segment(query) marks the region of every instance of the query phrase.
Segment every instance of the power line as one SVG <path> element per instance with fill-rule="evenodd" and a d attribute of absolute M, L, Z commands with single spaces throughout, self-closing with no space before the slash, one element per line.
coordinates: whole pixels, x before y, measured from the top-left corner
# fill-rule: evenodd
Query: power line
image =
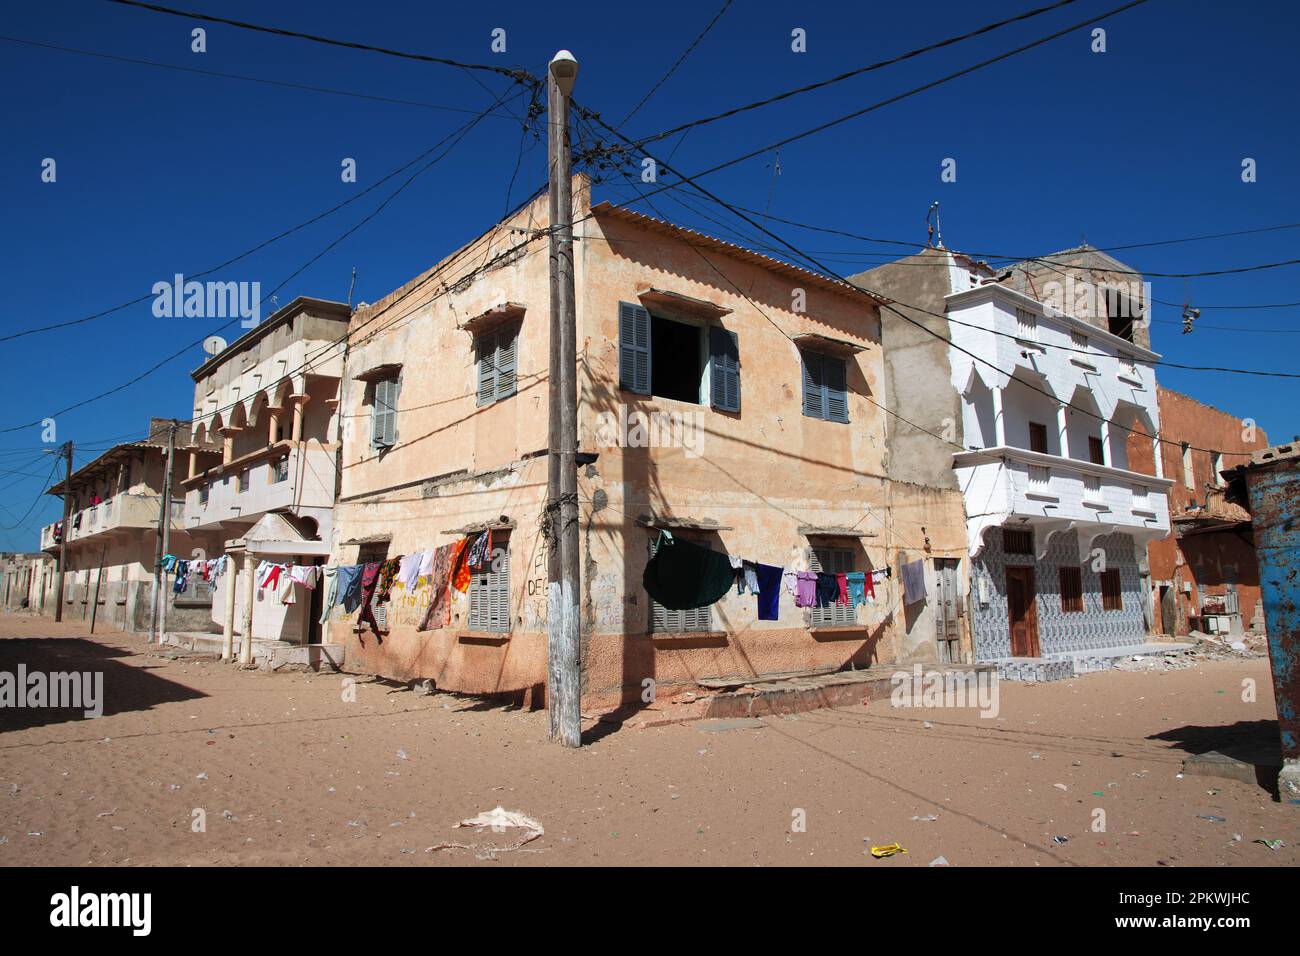
<path fill-rule="evenodd" d="M 447 155 L 484 117 L 480 114 L 443 139 L 437 146 L 451 140 L 450 145 L 426 164 L 418 169 L 382 201 L 377 207 L 325 247 L 282 281 L 262 298 L 261 303 L 265 303 L 281 289 L 332 249 L 372 219 L 416 179 Z M 198 339 L 157 363 L 130 380 L 98 394 L 57 411 L 53 415 L 61 415 L 111 395 L 135 384 L 201 343 L 205 339 Z M 0 429 L 0 434 L 20 430 L 40 423 L 43 419 L 32 422 Z M 225 329 L 240 319 L 236 317 L 219 327 L 218 331 Z M 490 108 L 495 108 L 506 97 L 504 92 Z"/>
<path fill-rule="evenodd" d="M 59 463 L 61 459 L 55 458 L 48 476 L 46 478 L 41 489 L 37 494 L 34 500 L 22 517 L 18 519 L 11 525 L 0 526 L 4 530 L 15 530 L 20 527 L 24 527 L 27 519 L 42 500 L 43 496 L 50 484 Z"/>
<path fill-rule="evenodd" d="M 499 261 L 509 258 L 521 249 L 542 237 L 545 233 L 538 233 L 507 249 L 456 279 L 450 286 L 444 279 L 442 292 L 419 304 L 357 340 L 356 345 L 363 345 L 377 335 L 450 292 L 451 288 L 486 271 Z M 460 259 L 468 256 L 480 241 L 490 240 L 490 233 L 486 231 L 475 240 L 452 256 L 422 279 L 400 294 L 386 309 L 393 306 L 412 295 L 455 265 Z M 322 356 L 342 345 L 352 345 L 351 338 L 377 319 L 375 315 L 355 329 L 350 329 L 341 336 L 324 345 L 307 357 L 298 367 L 286 370 L 282 375 L 282 379 L 311 368 Z M 209 411 L 190 419 L 173 419 L 178 423 L 190 425 L 234 409 L 243 404 L 242 400 Z M 169 429 L 172 419 L 160 429 L 146 436 L 149 441 Z M 512 215 L 537 196 L 535 191 L 524 202 L 511 211 Z"/>
<path fill-rule="evenodd" d="M 1212 234 L 1205 234 L 1101 247 L 1089 247 L 1088 251 L 1104 253 L 1198 241 L 1227 238 L 1300 228 L 1300 223 L 1283 224 Z M 860 241 L 918 249 L 929 248 L 928 243 L 873 237 L 838 229 L 810 224 L 773 215 L 737 204 L 734 208 L 759 217 L 810 231 L 836 235 Z M 1011 263 L 1030 261 L 1045 263 L 1055 262 L 1059 256 L 1068 254 L 1072 251 L 1037 256 L 998 254 L 973 250 L 959 250 L 963 255 L 994 260 L 1005 260 Z M 1160 273 L 1131 270 L 1127 274 L 1182 278 L 1205 276 L 1219 273 Z M 1281 306 L 1258 306 L 1264 308 Z M 1249 269 L 1262 267 L 1245 267 Z"/>
<path fill-rule="evenodd" d="M 1213 366 L 1197 366 L 1160 359 L 1150 359 L 1148 364 L 1191 371 L 1214 372 L 1277 378 L 1300 379 L 1300 373 Z M 957 319 L 951 316 L 904 303 L 900 303 L 911 309 L 952 323 L 1016 340 L 1021 338 L 1014 333 L 987 328 Z M 687 202 L 680 194 L 674 193 L 675 200 L 693 212 L 729 231 L 741 242 L 754 244 L 752 238 L 701 211 Z M 1036 343 L 1042 348 L 1087 355 L 1096 354 L 1087 349 L 1053 343 Z M 683 176 L 684 180 L 698 190 L 702 189 L 688 177 Z M 860 287 L 858 283 L 838 277 L 840 281 Z M 817 268 L 825 273 L 830 271 L 818 261 Z M 645 195 L 641 195 L 642 201 L 654 208 Z M 1048 265 L 1061 275 L 1067 275 L 1059 268 Z M 800 254 L 811 261 L 810 254 L 804 252 Z M 718 204 L 722 205 L 722 200 L 714 199 Z M 660 219 L 668 220 L 660 214 Z M 755 223 L 756 228 L 763 228 Z"/>
<path fill-rule="evenodd" d="M 519 81 L 539 82 L 525 70 L 459 61 L 449 58 L 403 51 L 280 28 L 261 25 L 239 20 L 168 7 L 139 0 L 106 0 L 108 2 L 188 19 L 222 24 L 256 32 L 304 40 L 321 44 L 370 52 L 405 59 L 453 66 L 465 70 L 474 70 L 495 73 Z"/>
<path fill-rule="evenodd" d="M 1128 3 L 1003 53 L 878 102 L 764 146 L 695 174 L 697 179 L 717 172 L 848 121 L 964 76 L 1049 42 L 1076 30 L 1143 4 L 1148 0 L 1131 0 Z M 597 113 L 575 104 L 575 108 L 611 131 L 616 132 L 603 121 Z M 635 143 L 620 135 L 629 148 L 643 150 L 642 143 L 652 141 L 654 136 Z M 645 194 L 651 196 L 674 187 L 669 183 Z M 660 161 L 659 165 L 665 169 L 670 169 Z"/>
<path fill-rule="evenodd" d="M 126 63 L 206 76 L 238 80 L 272 86 L 422 108 L 432 110 L 472 114 L 478 111 L 468 108 L 429 103 L 424 101 L 404 99 L 260 77 L 188 67 L 156 61 L 80 49 L 9 36 L 0 35 L 1 41 Z M 487 115 L 519 121 L 519 117 L 506 111 Z"/>
<path fill-rule="evenodd" d="M 632 118 L 690 55 L 732 4 L 733 0 L 725 0 L 723 5 L 695 39 L 670 67 L 667 71 L 651 88 L 619 124 L 620 127 L 626 125 Z M 1065 3 L 1073 0 L 1064 0 Z"/>
<path fill-rule="evenodd" d="M 811 263 L 816 270 L 842 284 L 847 288 L 870 298 L 880 308 L 887 310 L 975 360 L 1010 378 L 1015 376 L 971 351 L 948 340 L 937 332 L 888 303 L 879 302 L 884 296 L 852 283 L 799 249 L 780 236 L 753 220 L 719 197 L 696 182 L 694 178 L 677 172 L 678 176 L 699 193 L 764 233 L 792 252 L 798 259 Z M 1069 402 L 1063 402 L 1065 406 L 1131 433 L 1139 434 L 1158 443 L 1176 445 L 1182 448 L 1182 444 L 1105 419 L 1096 413 Z M 595 121 L 629 146 L 654 159 L 648 151 L 631 141 L 596 115 L 591 116 Z M 1230 452 L 1187 445 L 1199 451 L 1242 457 L 1251 453 Z M 1026 382 L 1026 386 L 1055 401 L 1060 401 L 1058 397 L 1045 390 Z M 661 188 L 639 196 L 642 200 L 664 189 Z M 896 304 L 924 312 L 929 311 L 900 302 Z M 671 168 L 656 159 L 657 164 L 672 172 Z M 1128 6 L 1134 6 L 1146 0 L 1136 0 Z"/>
<path fill-rule="evenodd" d="M 979 35 L 991 32 L 1009 24 L 1029 19 L 1074 2 L 1076 0 L 1059 0 L 1054 3 L 1024 12 L 1018 15 L 988 24 L 969 32 L 951 37 L 863 67 L 858 68 L 818 82 L 793 89 L 777 95 L 683 124 L 639 140 L 637 144 L 642 145 L 660 140 L 672 135 L 815 90 L 910 59 L 928 52 L 961 42 Z M 623 125 L 632 117 L 630 113 L 619 126 Z"/>
<path fill-rule="evenodd" d="M 426 158 L 467 127 L 462 126 L 438 141 L 408 162 L 388 173 L 375 182 L 346 199 L 300 223 L 265 240 L 208 269 L 188 275 L 191 280 L 211 275 L 252 255 L 271 245 L 324 219 L 362 198 Z M 155 296 L 150 293 L 83 317 L 24 330 L 0 337 L 0 343 L 6 342 L 32 335 L 88 323 L 139 304 L 152 300 Z M 490 113 L 481 110 L 470 123 L 475 124 Z M 497 105 L 505 100 L 499 98 L 489 110 L 495 109 Z"/>

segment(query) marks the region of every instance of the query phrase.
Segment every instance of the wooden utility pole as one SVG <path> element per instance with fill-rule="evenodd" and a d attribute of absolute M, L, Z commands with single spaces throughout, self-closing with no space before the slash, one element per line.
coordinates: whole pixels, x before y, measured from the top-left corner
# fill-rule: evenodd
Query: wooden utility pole
<path fill-rule="evenodd" d="M 64 484 L 63 503 L 64 504 L 58 563 L 58 572 L 56 584 L 55 622 L 61 622 L 63 614 L 64 577 L 67 564 L 67 543 L 71 530 L 70 524 L 72 497 L 71 483 L 73 447 L 72 441 L 64 442 L 62 450 L 65 459 L 66 475 Z"/>
<path fill-rule="evenodd" d="M 551 549 L 548 556 L 548 681 L 547 696 L 551 737 L 565 746 L 580 747 L 580 544 L 578 518 L 576 456 L 577 434 L 577 353 L 574 279 L 569 106 L 579 65 L 569 52 L 561 50 L 552 60 L 548 71 L 548 165 L 550 237 L 550 325 L 548 507 Z"/>
<path fill-rule="evenodd" d="M 94 633 L 100 589 L 106 556 L 107 544 L 105 544 L 102 549 L 97 578 L 90 618 L 90 635 Z"/>
<path fill-rule="evenodd" d="M 169 553 L 170 541 L 170 523 L 172 478 L 174 461 L 175 441 L 177 426 L 174 420 L 169 427 L 167 451 L 165 461 L 160 524 L 162 532 L 162 550 L 164 555 Z M 164 576 L 159 602 L 159 631 L 157 640 L 159 644 L 165 643 L 167 613 L 166 580 Z"/>

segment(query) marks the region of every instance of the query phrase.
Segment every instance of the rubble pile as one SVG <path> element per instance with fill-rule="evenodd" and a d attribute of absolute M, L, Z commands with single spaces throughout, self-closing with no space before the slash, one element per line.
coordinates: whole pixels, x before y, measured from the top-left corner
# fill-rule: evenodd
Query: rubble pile
<path fill-rule="evenodd" d="M 1240 635 L 1226 635 L 1225 639 L 1193 630 L 1189 636 L 1197 643 L 1191 648 L 1172 648 L 1168 653 L 1138 655 L 1122 658 L 1114 663 L 1115 669 L 1126 671 L 1164 671 L 1190 668 L 1206 661 L 1237 660 L 1267 656 L 1267 635 L 1250 632 Z"/>

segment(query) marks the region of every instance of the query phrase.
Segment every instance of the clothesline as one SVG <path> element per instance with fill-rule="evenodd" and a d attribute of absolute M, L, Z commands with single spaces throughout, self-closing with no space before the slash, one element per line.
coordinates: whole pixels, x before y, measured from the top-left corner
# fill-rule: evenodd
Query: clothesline
<path fill-rule="evenodd" d="M 875 604 L 875 582 L 893 577 L 890 566 L 870 571 L 818 572 L 762 563 L 723 553 L 686 541 L 677 541 L 668 530 L 661 530 L 654 553 L 643 574 L 643 584 L 652 598 L 669 610 L 688 610 L 708 606 L 720 600 L 735 584 L 738 594 L 749 592 L 757 596 L 759 620 L 779 620 L 781 591 L 793 595 L 796 607 Z"/>
<path fill-rule="evenodd" d="M 321 622 L 325 623 L 333 608 L 341 604 L 348 615 L 360 608 L 358 625 L 369 625 L 377 637 L 380 632 L 373 608 L 391 600 L 391 588 L 396 583 L 408 591 L 415 590 L 420 580 L 428 580 L 432 597 L 417 630 L 446 627 L 450 620 L 450 598 L 452 590 L 463 593 L 468 590 L 472 573 L 488 565 L 493 554 L 491 529 L 472 535 L 467 535 L 454 543 L 391 558 L 382 561 L 347 565 L 333 564 L 322 569 L 328 581 Z"/>

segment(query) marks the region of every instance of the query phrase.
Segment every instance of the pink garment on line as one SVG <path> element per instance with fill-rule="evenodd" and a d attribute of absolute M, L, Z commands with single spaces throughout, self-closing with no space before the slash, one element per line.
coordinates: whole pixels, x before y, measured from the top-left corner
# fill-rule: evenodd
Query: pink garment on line
<path fill-rule="evenodd" d="M 816 604 L 816 584 L 817 576 L 815 572 L 802 571 L 797 573 L 796 607 L 810 607 Z"/>

